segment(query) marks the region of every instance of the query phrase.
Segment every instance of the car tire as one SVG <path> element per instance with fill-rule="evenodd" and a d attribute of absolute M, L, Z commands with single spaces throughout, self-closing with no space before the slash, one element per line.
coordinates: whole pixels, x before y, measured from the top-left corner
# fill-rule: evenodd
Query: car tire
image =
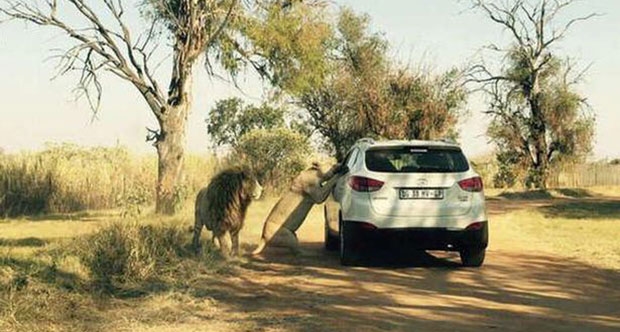
<path fill-rule="evenodd" d="M 324 211 L 325 216 L 324 235 L 324 246 L 327 251 L 337 251 L 339 248 L 339 238 L 338 236 L 334 236 L 330 234 L 328 224 L 328 219 L 327 208 L 325 208 Z"/>
<path fill-rule="evenodd" d="M 483 264 L 485 257 L 486 249 L 482 248 L 467 248 L 460 251 L 460 255 L 463 266 L 470 267 L 479 267 Z"/>
<path fill-rule="evenodd" d="M 351 266 L 355 265 L 358 261 L 358 257 L 357 253 L 352 246 L 354 240 L 356 236 L 352 227 L 350 223 L 343 222 L 340 217 L 339 223 L 340 227 L 339 226 L 340 254 L 340 259 L 341 265 L 346 266 Z"/>

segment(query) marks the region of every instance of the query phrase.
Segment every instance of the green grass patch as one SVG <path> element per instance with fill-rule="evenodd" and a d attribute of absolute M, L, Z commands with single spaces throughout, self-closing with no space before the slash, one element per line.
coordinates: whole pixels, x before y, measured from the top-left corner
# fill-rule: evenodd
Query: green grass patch
<path fill-rule="evenodd" d="M 587 218 L 577 219 L 571 210 L 570 205 L 561 205 L 554 208 L 561 213 L 551 215 L 546 213 L 546 208 L 521 210 L 495 216 L 490 222 L 490 246 L 495 249 L 524 250 L 550 253 L 559 257 L 569 257 L 597 267 L 615 269 L 620 270 L 620 216 L 616 214 L 609 218 Z"/>

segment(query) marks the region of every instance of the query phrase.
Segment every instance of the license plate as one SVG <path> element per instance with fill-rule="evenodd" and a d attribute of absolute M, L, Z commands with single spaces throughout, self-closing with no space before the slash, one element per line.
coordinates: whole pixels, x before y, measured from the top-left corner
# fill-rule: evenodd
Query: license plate
<path fill-rule="evenodd" d="M 400 189 L 399 194 L 400 199 L 443 199 L 443 189 Z"/>

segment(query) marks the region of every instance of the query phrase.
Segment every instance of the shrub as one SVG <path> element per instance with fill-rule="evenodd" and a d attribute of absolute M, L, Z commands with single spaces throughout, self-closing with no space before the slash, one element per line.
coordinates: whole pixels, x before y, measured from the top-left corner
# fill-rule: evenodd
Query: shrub
<path fill-rule="evenodd" d="M 184 257 L 191 255 L 191 250 L 186 246 L 189 242 L 187 230 L 181 226 L 163 225 L 146 225 L 133 222 L 117 222 L 104 227 L 95 233 L 79 240 L 77 247 L 77 253 L 83 265 L 87 267 L 96 286 L 103 289 L 108 290 L 117 285 L 130 282 L 139 283 L 161 276 L 165 271 L 171 269 Z"/>
<path fill-rule="evenodd" d="M 311 148 L 307 138 L 298 132 L 285 128 L 277 128 L 272 130 L 260 129 L 252 130 L 242 136 L 233 154 L 233 160 L 241 160 L 249 164 L 252 169 L 254 170 L 262 184 L 271 189 L 279 190 L 290 181 L 289 180 L 303 169 L 311 152 Z"/>

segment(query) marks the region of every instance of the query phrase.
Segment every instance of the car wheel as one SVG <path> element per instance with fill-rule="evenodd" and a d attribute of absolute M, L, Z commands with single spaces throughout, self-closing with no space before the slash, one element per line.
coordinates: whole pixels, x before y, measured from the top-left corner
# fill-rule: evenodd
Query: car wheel
<path fill-rule="evenodd" d="M 340 251 L 340 257 L 341 265 L 346 266 L 351 266 L 356 264 L 358 259 L 357 254 L 354 250 L 352 246 L 353 242 L 355 238 L 354 229 L 352 228 L 350 223 L 344 223 L 340 217 L 339 223 Z"/>
<path fill-rule="evenodd" d="M 486 250 L 483 248 L 467 248 L 460 251 L 460 255 L 463 266 L 472 267 L 479 267 L 483 264 L 485 257 Z"/>
<path fill-rule="evenodd" d="M 339 238 L 338 236 L 334 236 L 330 234 L 328 224 L 328 216 L 327 209 L 325 206 L 324 213 L 325 217 L 324 234 L 324 245 L 326 250 L 331 251 L 335 251 L 339 249 Z"/>

